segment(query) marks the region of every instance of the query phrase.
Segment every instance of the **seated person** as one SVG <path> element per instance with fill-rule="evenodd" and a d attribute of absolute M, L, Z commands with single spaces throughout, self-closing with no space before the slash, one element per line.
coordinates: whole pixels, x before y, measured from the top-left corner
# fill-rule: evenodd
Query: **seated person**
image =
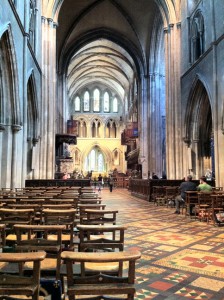
<path fill-rule="evenodd" d="M 212 187 L 206 182 L 206 177 L 204 176 L 203 175 L 200 179 L 200 183 L 197 188 L 198 191 L 204 192 L 208 192 L 212 191 Z"/>
<path fill-rule="evenodd" d="M 68 173 L 64 173 L 62 179 L 64 179 L 65 180 L 70 178 L 69 174 Z"/>
<path fill-rule="evenodd" d="M 175 200 L 176 208 L 175 214 L 180 214 L 180 205 L 183 204 L 184 204 L 186 197 L 186 191 L 196 191 L 197 189 L 197 185 L 193 182 L 192 181 L 192 177 L 193 176 L 189 175 L 183 179 L 185 180 L 185 181 L 181 183 L 179 189 L 181 193 L 179 197 L 178 195 Z"/>

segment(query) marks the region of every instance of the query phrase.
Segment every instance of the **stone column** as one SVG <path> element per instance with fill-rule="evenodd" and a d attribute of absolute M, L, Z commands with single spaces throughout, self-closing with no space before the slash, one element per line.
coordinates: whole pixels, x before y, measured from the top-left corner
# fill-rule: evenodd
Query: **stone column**
<path fill-rule="evenodd" d="M 2 150 L 3 138 L 3 132 L 5 131 L 5 127 L 4 125 L 0 123 L 0 146 L 1 144 L 0 149 L 0 156 L 2 159 L 3 155 L 2 157 L 3 154 L 2 152 L 3 148 Z M 0 173 L 1 171 L 0 176 L 0 186 L 4 186 L 2 184 L 2 160 L 1 158 L 0 161 Z"/>
<path fill-rule="evenodd" d="M 139 135 L 140 140 L 139 143 L 140 149 L 139 158 L 139 162 L 142 166 L 142 176 L 143 180 L 148 178 L 148 173 L 149 161 L 148 161 L 150 153 L 148 151 L 149 138 L 148 127 L 148 116 L 149 90 L 149 77 L 147 76 L 142 75 L 141 78 L 141 102 L 139 105 L 139 116 L 141 116 L 140 120 L 139 121 Z"/>
<path fill-rule="evenodd" d="M 165 36 L 165 44 L 166 78 L 166 147 L 167 169 L 167 179 L 177 179 L 183 177 L 183 147 L 181 127 L 181 121 L 180 80 L 180 23 L 176 24 L 170 24 L 169 27 L 164 30 Z"/>
<path fill-rule="evenodd" d="M 27 121 L 28 123 L 27 116 L 28 111 L 27 92 L 27 64 L 28 50 L 29 30 L 30 12 L 30 8 L 28 5 L 28 1 L 26 6 L 25 4 L 24 7 L 24 27 L 26 34 L 24 35 L 23 42 L 23 94 L 23 140 L 22 144 L 23 150 L 22 162 L 21 179 L 21 186 L 25 186 L 25 181 L 27 178 L 27 146 L 28 148 L 27 141 L 27 125 L 28 127 Z"/>
<path fill-rule="evenodd" d="M 56 94 L 56 25 L 53 20 L 48 18 L 42 17 L 42 64 L 43 77 L 42 84 L 42 95 L 41 112 L 42 110 L 41 118 L 41 122 L 40 159 L 40 178 L 49 179 L 54 179 L 55 153 L 55 135 L 56 131 L 55 120 Z"/>
<path fill-rule="evenodd" d="M 19 187 L 16 184 L 16 180 L 17 170 L 16 165 L 17 167 L 17 133 L 23 128 L 19 125 L 14 124 L 11 128 L 12 128 L 12 153 L 11 170 L 11 188 L 14 189 L 15 187 Z"/>

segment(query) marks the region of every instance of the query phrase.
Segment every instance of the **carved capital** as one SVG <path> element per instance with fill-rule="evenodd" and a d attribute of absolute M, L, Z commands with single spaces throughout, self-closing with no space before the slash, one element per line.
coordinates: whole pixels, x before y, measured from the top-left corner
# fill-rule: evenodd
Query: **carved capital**
<path fill-rule="evenodd" d="M 13 133 L 15 133 L 19 132 L 22 128 L 22 126 L 17 124 L 13 124 L 11 128 L 12 128 Z"/>

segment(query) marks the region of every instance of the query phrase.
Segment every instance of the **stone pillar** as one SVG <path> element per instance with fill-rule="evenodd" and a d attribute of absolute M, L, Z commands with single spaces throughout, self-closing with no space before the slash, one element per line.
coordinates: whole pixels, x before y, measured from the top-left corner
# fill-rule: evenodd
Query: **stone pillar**
<path fill-rule="evenodd" d="M 0 146 L 1 144 L 0 149 L 0 157 L 2 158 L 3 156 L 2 148 L 3 140 L 3 132 L 5 131 L 5 127 L 4 125 L 0 123 Z M 0 161 L 0 173 L 1 171 L 0 175 L 0 186 L 4 186 L 2 184 L 2 176 L 1 174 L 3 173 L 2 170 L 2 160 L 1 158 Z"/>
<path fill-rule="evenodd" d="M 24 27 L 26 34 L 24 35 L 23 42 L 23 94 L 23 141 L 22 145 L 23 149 L 22 163 L 21 178 L 21 186 L 25 186 L 25 181 L 27 178 L 27 146 L 28 148 L 27 141 L 27 128 L 28 124 L 26 123 L 28 122 L 27 117 L 28 110 L 27 95 L 27 65 L 28 49 L 29 31 L 30 11 L 29 3 L 27 1 L 27 5 L 24 5 Z"/>
<path fill-rule="evenodd" d="M 11 128 L 12 128 L 12 153 L 11 170 L 11 188 L 13 189 L 17 187 L 16 183 L 17 167 L 16 169 L 17 163 L 17 133 L 23 128 L 19 125 L 14 124 Z"/>
<path fill-rule="evenodd" d="M 55 120 L 56 92 L 56 25 L 53 20 L 48 18 L 42 17 L 42 54 L 43 52 L 42 61 L 42 68 L 43 74 L 42 89 L 41 118 L 41 122 L 40 159 L 40 178 L 47 179 L 54 179 L 55 153 L 55 135 L 56 131 Z"/>
<path fill-rule="evenodd" d="M 180 84 L 180 23 L 177 24 L 170 24 L 169 27 L 164 30 L 165 36 L 165 44 L 166 78 L 166 149 L 167 171 L 167 179 L 177 179 L 183 177 L 183 147 L 181 125 Z"/>
<path fill-rule="evenodd" d="M 149 94 L 148 90 L 149 82 L 149 77 L 147 76 L 142 75 L 141 80 L 141 102 L 139 106 L 139 116 L 141 116 L 140 120 L 139 121 L 139 134 L 140 142 L 139 140 L 140 145 L 139 162 L 142 166 L 142 178 L 147 180 L 148 176 L 149 158 L 150 153 L 148 151 L 149 138 L 148 127 L 148 112 Z"/>

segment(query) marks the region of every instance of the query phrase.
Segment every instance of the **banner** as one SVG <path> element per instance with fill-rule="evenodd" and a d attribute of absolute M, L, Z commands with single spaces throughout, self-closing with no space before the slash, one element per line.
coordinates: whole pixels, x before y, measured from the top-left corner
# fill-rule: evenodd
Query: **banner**
<path fill-rule="evenodd" d="M 74 120 L 67 120 L 67 133 L 69 134 L 73 134 L 77 136 L 78 136 L 78 121 Z"/>

